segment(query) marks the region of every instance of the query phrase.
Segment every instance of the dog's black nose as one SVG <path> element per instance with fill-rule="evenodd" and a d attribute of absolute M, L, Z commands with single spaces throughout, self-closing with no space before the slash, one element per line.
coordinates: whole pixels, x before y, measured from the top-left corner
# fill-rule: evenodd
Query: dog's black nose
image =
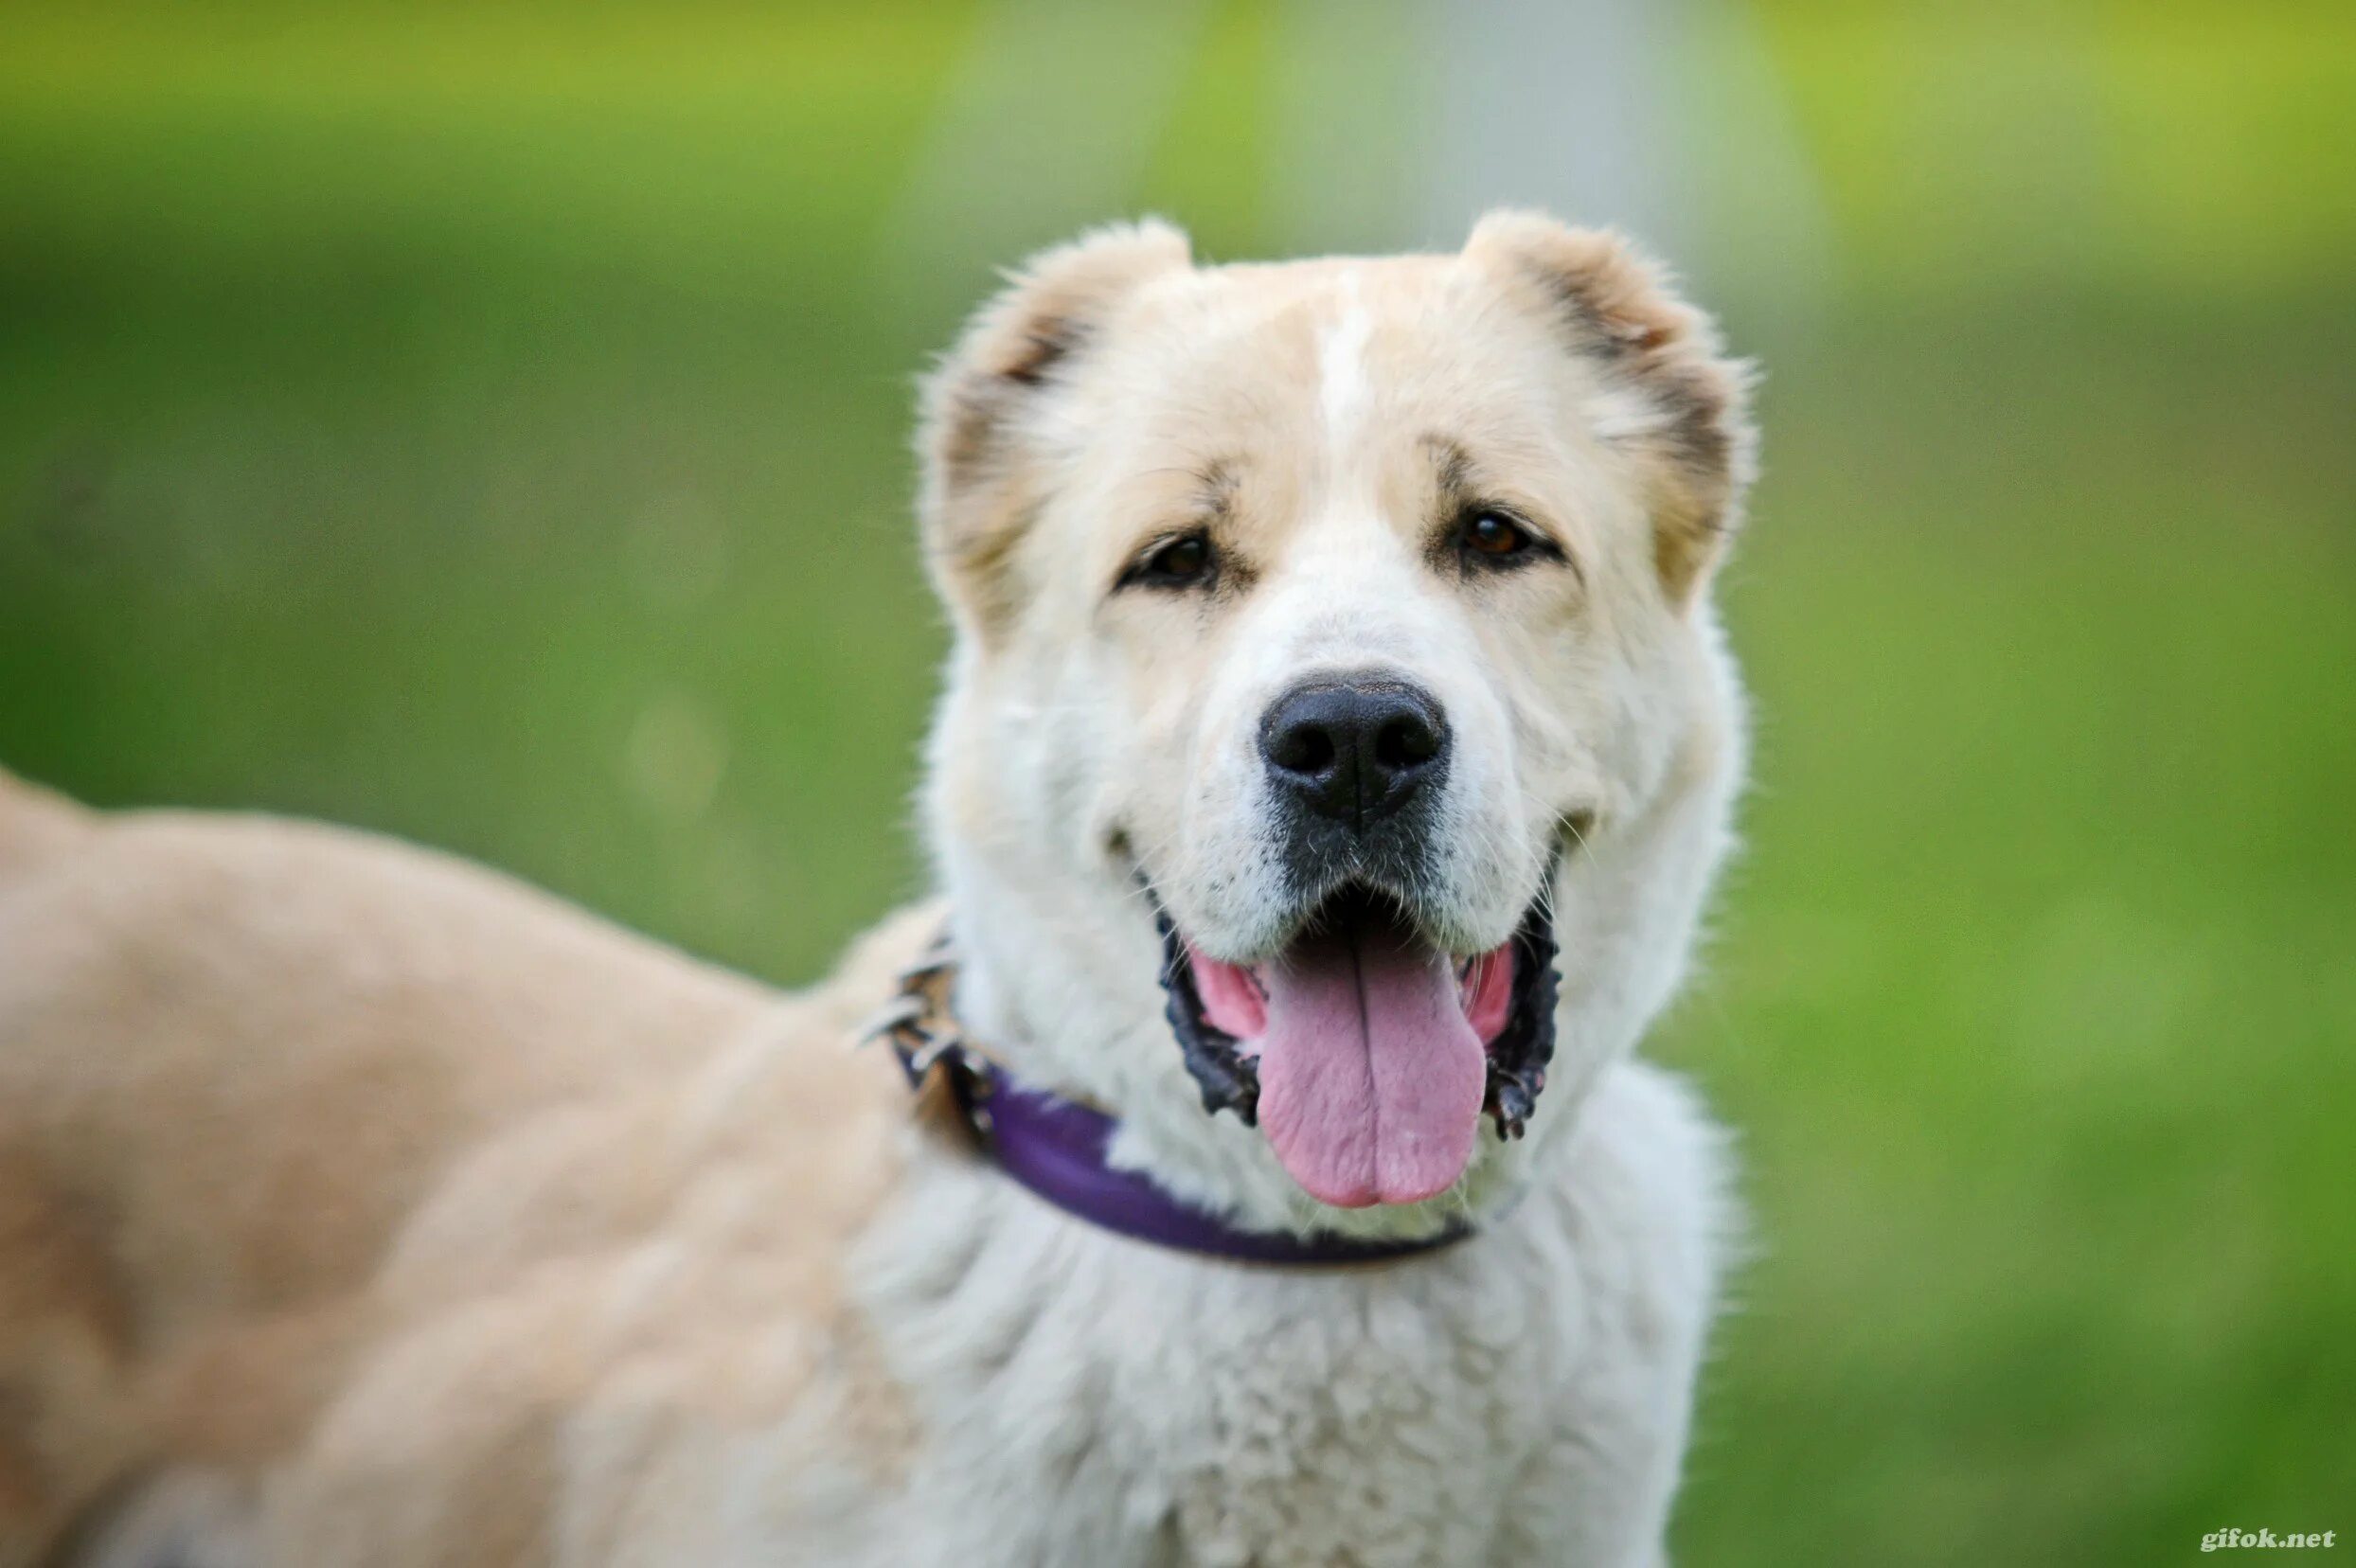
<path fill-rule="evenodd" d="M 1366 677 L 1312 682 L 1290 690 L 1271 706 L 1261 723 L 1260 749 L 1273 783 L 1312 811 L 1358 832 L 1401 809 L 1423 785 L 1445 772 L 1449 737 L 1439 704 L 1418 686 L 1394 678 Z"/>

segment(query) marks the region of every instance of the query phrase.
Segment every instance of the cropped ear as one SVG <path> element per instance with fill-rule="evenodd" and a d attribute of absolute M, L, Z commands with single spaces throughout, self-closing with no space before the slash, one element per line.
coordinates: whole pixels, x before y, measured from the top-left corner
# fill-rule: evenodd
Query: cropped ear
<path fill-rule="evenodd" d="M 1756 432 L 1749 414 L 1750 365 L 1725 356 L 1711 319 L 1675 295 L 1664 272 L 1615 233 L 1571 228 L 1539 213 L 1500 210 L 1482 219 L 1465 246 L 1465 256 L 1527 294 L 1558 324 L 1570 348 L 1597 362 L 1616 389 L 1629 394 L 1597 426 L 1603 439 L 1651 458 L 1655 563 L 1672 603 L 1688 603 L 1716 563 L 1740 522 L 1743 493 L 1755 473 Z"/>
<path fill-rule="evenodd" d="M 1020 601 L 1019 586 L 1008 580 L 1012 553 L 1038 503 L 1039 477 L 1028 432 L 1041 405 L 1122 303 L 1151 278 L 1191 266 L 1189 241 L 1179 229 L 1157 220 L 1100 228 L 1035 257 L 1010 276 L 1008 288 L 974 314 L 959 340 L 923 383 L 918 447 L 921 472 L 919 510 L 925 554 L 951 609 L 986 635 L 1003 623 Z"/>

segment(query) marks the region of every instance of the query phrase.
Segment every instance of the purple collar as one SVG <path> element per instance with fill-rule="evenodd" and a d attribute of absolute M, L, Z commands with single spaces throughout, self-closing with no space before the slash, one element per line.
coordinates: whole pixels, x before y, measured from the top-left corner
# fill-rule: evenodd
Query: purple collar
<path fill-rule="evenodd" d="M 1472 1235 L 1472 1226 L 1458 1222 L 1427 1238 L 1385 1239 L 1244 1230 L 1166 1191 L 1142 1172 L 1114 1167 L 1107 1156 L 1118 1121 L 1098 1109 L 1024 1084 L 963 1042 L 947 1005 L 955 961 L 944 935 L 901 973 L 900 994 L 862 1032 L 863 1039 L 886 1038 L 914 1088 L 922 1093 L 940 1077 L 978 1142 L 1010 1178 L 1058 1208 L 1116 1234 L 1182 1251 L 1268 1265 L 1326 1266 L 1387 1262 L 1443 1248 Z"/>
<path fill-rule="evenodd" d="M 1389 1261 L 1442 1248 L 1472 1234 L 1469 1225 L 1454 1224 L 1435 1237 L 1383 1239 L 1244 1230 L 1168 1192 L 1142 1172 L 1112 1167 L 1106 1156 L 1118 1121 L 1097 1109 L 1022 1084 L 998 1067 L 974 1068 L 962 1051 L 952 1078 L 959 1106 L 997 1163 L 1015 1181 L 1055 1206 L 1109 1231 L 1173 1249 L 1251 1262 L 1288 1265 L 1342 1265 Z"/>

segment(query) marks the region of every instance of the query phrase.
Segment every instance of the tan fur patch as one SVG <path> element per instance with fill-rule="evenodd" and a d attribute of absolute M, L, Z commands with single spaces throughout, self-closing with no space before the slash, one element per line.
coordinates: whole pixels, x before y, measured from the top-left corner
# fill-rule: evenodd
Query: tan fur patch
<path fill-rule="evenodd" d="M 924 470 L 919 514 L 944 594 L 984 634 L 1002 625 L 1021 599 L 1020 586 L 1010 580 L 1014 547 L 1030 520 L 1033 496 L 1021 481 L 1024 426 L 1037 399 L 1065 360 L 1082 350 L 1129 292 L 1156 274 L 1185 268 L 1189 256 L 1186 239 L 1168 225 L 1151 223 L 1103 229 L 1035 258 L 1000 297 L 983 310 L 925 385 L 919 448 Z"/>
<path fill-rule="evenodd" d="M 20 1559 L 121 1471 L 126 1457 L 145 1450 L 130 1391 L 133 1307 L 107 1254 L 102 1217 L 69 1199 L 24 1155 L 0 1151 L 0 1562 Z"/>
<path fill-rule="evenodd" d="M 274 1475 L 267 1532 L 308 1564 L 367 1560 L 506 1563 L 535 1559 L 585 1479 L 558 1433 L 656 1423 L 678 1434 L 737 1432 L 790 1410 L 830 1355 L 860 1387 L 879 1474 L 905 1459 L 910 1423 L 843 1287 L 841 1258 L 892 1187 L 910 1102 L 888 1052 L 852 1047 L 848 1029 L 937 926 L 937 911 L 914 914 L 865 945 L 841 987 L 788 1000 L 621 934 L 501 879 L 401 846 L 311 828 L 232 818 L 90 816 L 0 784 L 0 1563 L 13 1568 L 133 1471 Z"/>
<path fill-rule="evenodd" d="M 1748 419 L 1748 368 L 1724 357 L 1709 319 L 1673 295 L 1664 272 L 1613 232 L 1572 229 L 1536 213 L 1504 212 L 1485 218 L 1468 243 L 1467 253 L 1534 287 L 1566 329 L 1572 350 L 1593 356 L 1654 404 L 1659 421 L 1635 439 L 1654 459 L 1657 570 L 1673 599 L 1688 600 L 1738 523 L 1738 497 L 1751 476 L 1754 436 Z"/>

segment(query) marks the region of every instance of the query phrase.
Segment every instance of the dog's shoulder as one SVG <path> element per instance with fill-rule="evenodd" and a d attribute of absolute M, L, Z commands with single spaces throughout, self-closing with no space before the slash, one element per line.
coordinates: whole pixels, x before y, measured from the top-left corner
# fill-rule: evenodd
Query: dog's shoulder
<path fill-rule="evenodd" d="M 593 1561 L 723 1556 L 731 1491 L 753 1474 L 809 1472 L 855 1490 L 894 1486 L 919 1443 L 914 1400 L 886 1364 L 851 1273 L 861 1238 L 892 1203 L 919 1131 L 910 1122 L 908 1092 L 887 1050 L 859 1041 L 856 1029 L 936 929 L 929 911 L 898 917 L 859 944 L 832 980 L 755 1015 L 695 1068 L 660 1089 L 587 1098 L 518 1122 L 474 1149 L 404 1230 L 379 1283 L 379 1307 L 401 1317 L 360 1356 L 278 1498 L 287 1560 L 336 1562 L 357 1519 L 396 1546 L 366 1560 L 444 1560 L 480 1538 L 536 1541 L 556 1530 Z"/>

